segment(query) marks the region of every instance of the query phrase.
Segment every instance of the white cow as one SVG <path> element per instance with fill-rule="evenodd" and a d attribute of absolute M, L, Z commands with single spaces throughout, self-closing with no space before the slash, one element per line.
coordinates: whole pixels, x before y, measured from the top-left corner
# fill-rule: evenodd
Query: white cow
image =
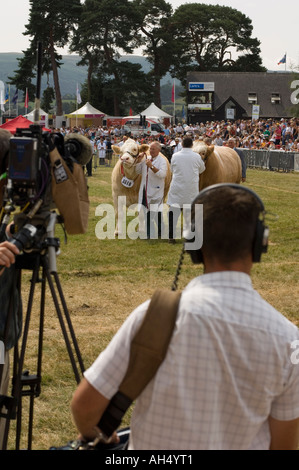
<path fill-rule="evenodd" d="M 218 183 L 240 183 L 242 174 L 241 161 L 239 156 L 236 151 L 229 147 L 225 146 L 220 146 L 208 145 L 204 142 L 199 140 L 198 141 L 194 141 L 192 150 L 200 154 L 205 164 L 205 171 L 200 175 L 199 190 L 201 190 L 211 185 Z"/>
<path fill-rule="evenodd" d="M 112 147 L 114 153 L 120 156 L 114 168 L 112 174 L 112 191 L 113 201 L 116 219 L 115 236 L 120 235 L 123 222 L 124 207 L 120 207 L 120 196 L 125 196 L 126 207 L 133 205 L 138 203 L 138 198 L 141 181 L 141 174 L 136 173 L 136 164 L 141 162 L 144 157 L 138 158 L 141 153 L 148 153 L 149 145 L 146 144 L 138 145 L 135 140 L 128 138 L 121 147 L 114 145 Z M 165 181 L 164 199 L 166 198 L 171 180 L 171 174 L 169 162 L 165 156 L 161 154 L 167 162 L 168 171 Z"/>

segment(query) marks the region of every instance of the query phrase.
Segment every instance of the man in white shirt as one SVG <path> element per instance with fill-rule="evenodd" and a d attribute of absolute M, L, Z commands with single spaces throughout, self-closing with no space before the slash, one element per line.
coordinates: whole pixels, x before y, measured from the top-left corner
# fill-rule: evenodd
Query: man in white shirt
<path fill-rule="evenodd" d="M 200 155 L 192 150 L 193 141 L 191 137 L 184 137 L 182 143 L 182 150 L 172 155 L 171 163 L 172 179 L 168 195 L 167 204 L 170 206 L 168 215 L 169 233 L 169 242 L 174 244 L 176 236 L 176 229 L 177 223 L 184 205 L 191 205 L 191 204 L 197 195 L 199 190 L 199 181 L 200 175 L 205 169 L 205 165 Z M 184 211 L 185 218 L 184 220 L 185 226 L 189 223 L 186 219 L 187 211 Z M 177 236 L 181 238 L 181 233 Z"/>
<path fill-rule="evenodd" d="M 100 137 L 100 138 L 97 143 L 97 148 L 98 152 L 99 162 L 100 165 L 104 165 L 105 164 L 106 148 L 106 142 L 104 141 L 104 137 Z"/>
<path fill-rule="evenodd" d="M 157 225 L 157 234 L 158 238 L 161 238 L 163 230 L 163 206 L 164 194 L 165 180 L 167 173 L 167 163 L 163 156 L 160 154 L 161 148 L 160 142 L 155 141 L 150 144 L 149 152 L 151 153 L 141 162 L 136 164 L 136 173 L 142 174 L 142 178 L 140 186 L 138 203 L 142 210 L 145 210 L 146 217 L 147 239 L 156 238 L 155 225 Z"/>
<path fill-rule="evenodd" d="M 299 366 L 297 360 L 293 360 L 294 346 L 298 349 L 299 329 L 263 299 L 253 287 L 250 276 L 253 262 L 259 262 L 262 252 L 267 250 L 267 229 L 264 224 L 265 211 L 262 201 L 250 189 L 239 185 L 223 184 L 210 187 L 198 194 L 192 209 L 192 230 L 184 249 L 189 252 L 194 263 L 204 263 L 204 274 L 194 278 L 182 292 L 175 326 L 165 359 L 154 377 L 137 398 L 131 419 L 130 450 L 297 450 L 299 441 Z M 85 373 L 85 377 L 75 393 L 71 405 L 74 419 L 80 433 L 87 441 L 95 438 L 100 432 L 97 426 L 112 397 L 116 394 L 128 366 L 131 342 L 143 319 L 149 304 L 148 300 L 132 312 L 108 346 Z M 188 242 L 192 233 L 196 236 L 203 230 L 203 246 L 199 249 Z M 198 205 L 203 205 L 203 224 L 198 223 L 196 216 Z"/>
<path fill-rule="evenodd" d="M 175 139 L 171 141 L 170 146 L 172 150 L 172 154 L 179 152 L 181 149 L 182 151 L 182 145 L 179 138 L 177 136 Z"/>

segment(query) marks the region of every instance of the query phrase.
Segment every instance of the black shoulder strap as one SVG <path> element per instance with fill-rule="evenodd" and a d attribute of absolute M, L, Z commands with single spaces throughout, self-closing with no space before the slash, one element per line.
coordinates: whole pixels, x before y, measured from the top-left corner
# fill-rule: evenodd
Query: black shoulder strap
<path fill-rule="evenodd" d="M 128 367 L 123 380 L 120 385 L 119 390 L 112 398 L 98 425 L 102 432 L 108 437 L 118 428 L 126 411 L 154 376 L 165 357 L 175 324 L 180 297 L 180 292 L 157 289 L 153 295 L 146 314 L 140 328 L 133 339 L 131 345 L 130 357 Z"/>

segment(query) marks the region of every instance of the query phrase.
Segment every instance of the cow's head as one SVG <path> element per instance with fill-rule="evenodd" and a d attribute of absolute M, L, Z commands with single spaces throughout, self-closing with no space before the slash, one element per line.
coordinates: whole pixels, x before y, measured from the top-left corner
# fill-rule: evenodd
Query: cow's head
<path fill-rule="evenodd" d="M 214 145 L 212 145 L 208 146 L 205 142 L 198 140 L 199 141 L 194 141 L 193 146 L 192 148 L 194 152 L 198 153 L 202 158 L 204 160 L 206 160 L 210 154 L 212 154 L 214 150 Z"/>
<path fill-rule="evenodd" d="M 129 138 L 125 142 L 121 147 L 114 145 L 112 147 L 113 152 L 118 155 L 123 165 L 130 167 L 136 163 L 136 160 L 141 153 L 145 153 L 149 149 L 149 145 L 145 144 L 140 145 L 134 140 Z"/>

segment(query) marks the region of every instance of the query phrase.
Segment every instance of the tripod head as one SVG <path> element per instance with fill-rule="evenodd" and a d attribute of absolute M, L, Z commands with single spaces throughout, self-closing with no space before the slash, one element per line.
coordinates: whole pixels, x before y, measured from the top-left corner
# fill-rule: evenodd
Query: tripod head
<path fill-rule="evenodd" d="M 34 264 L 36 264 L 36 259 L 38 255 L 47 256 L 48 260 L 49 270 L 51 274 L 57 272 L 56 261 L 56 257 L 60 252 L 60 241 L 55 235 L 55 226 L 59 219 L 59 215 L 54 211 L 47 213 L 37 219 L 30 219 L 21 217 L 21 220 L 16 218 L 14 222 L 10 227 L 11 238 L 8 239 L 11 243 L 17 246 L 21 254 L 17 256 L 17 267 L 20 269 L 25 268 L 32 269 L 30 261 L 28 264 L 29 255 Z M 5 230 L 1 224 L 1 231 L 5 233 Z M 16 226 L 18 229 L 19 223 L 22 227 L 16 231 Z M 2 240 L 4 237 L 2 234 Z"/>

